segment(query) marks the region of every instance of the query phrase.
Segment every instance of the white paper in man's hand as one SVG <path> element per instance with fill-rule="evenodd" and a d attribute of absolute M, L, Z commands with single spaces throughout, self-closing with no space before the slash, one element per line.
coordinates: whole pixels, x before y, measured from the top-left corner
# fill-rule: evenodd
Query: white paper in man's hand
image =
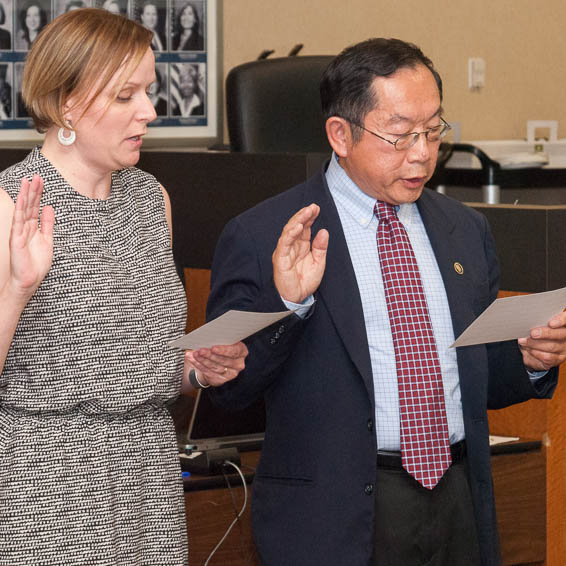
<path fill-rule="evenodd" d="M 563 311 L 566 306 L 566 287 L 555 290 L 541 293 L 508 297 L 496 300 L 469 326 L 450 347 L 457 347 L 516 339 L 529 336 L 531 329 L 541 326 L 546 326 L 551 318 Z"/>
<path fill-rule="evenodd" d="M 294 312 L 289 310 L 275 313 L 261 313 L 230 310 L 219 317 L 178 339 L 168 342 L 170 346 L 182 349 L 189 349 L 193 350 L 205 347 L 209 348 L 215 345 L 230 345 L 238 342 L 267 327 Z"/>

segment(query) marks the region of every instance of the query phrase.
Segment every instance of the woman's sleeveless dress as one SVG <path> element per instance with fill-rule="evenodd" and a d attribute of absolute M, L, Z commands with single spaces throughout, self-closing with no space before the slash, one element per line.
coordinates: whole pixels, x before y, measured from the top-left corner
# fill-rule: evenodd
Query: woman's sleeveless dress
<path fill-rule="evenodd" d="M 186 565 L 188 558 L 182 485 L 175 432 L 166 404 L 178 395 L 182 372 L 183 353 L 168 347 L 167 342 L 183 334 L 186 312 L 185 294 L 174 268 L 162 194 L 155 178 L 133 167 L 113 173 L 111 193 L 107 200 L 91 200 L 74 191 L 36 147 L 24 161 L 0 173 L 0 184 L 15 200 L 22 177 L 38 173 L 46 183 L 41 205 L 51 204 L 55 208 L 54 259 L 50 271 L 21 316 L 0 380 L 0 566 L 66 565 L 127 566 Z"/>

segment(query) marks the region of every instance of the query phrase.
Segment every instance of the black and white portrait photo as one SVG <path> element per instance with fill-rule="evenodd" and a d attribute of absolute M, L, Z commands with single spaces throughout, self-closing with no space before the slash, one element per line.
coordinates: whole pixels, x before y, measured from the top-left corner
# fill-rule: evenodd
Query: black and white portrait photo
<path fill-rule="evenodd" d="M 173 2 L 173 12 L 171 24 L 171 51 L 202 51 L 204 48 L 204 8 L 202 0 L 195 0 L 187 1 L 177 0 Z"/>
<path fill-rule="evenodd" d="M 202 63 L 195 64 L 191 63 L 178 63 L 176 64 L 171 64 L 170 75 L 170 81 L 171 113 L 174 116 L 188 117 L 193 116 L 205 116 L 205 71 L 206 65 Z"/>
<path fill-rule="evenodd" d="M 0 50 L 8 50 L 12 49 L 12 24 L 11 26 L 12 18 L 12 6 L 11 2 L 4 0 L 0 0 Z"/>
<path fill-rule="evenodd" d="M 147 0 L 137 3 L 134 9 L 134 19 L 153 32 L 153 37 L 151 45 L 152 50 L 159 52 L 163 51 L 167 51 L 167 38 L 166 34 L 167 26 L 167 5 L 166 0 Z"/>
<path fill-rule="evenodd" d="M 91 6 L 90 0 L 54 0 L 54 18 L 64 13 L 74 10 Z"/>
<path fill-rule="evenodd" d="M 128 14 L 128 5 L 126 0 L 95 0 L 94 7 L 103 9 L 115 14 L 127 16 Z"/>
<path fill-rule="evenodd" d="M 21 92 L 21 88 L 25 63 L 15 63 L 15 79 L 16 101 L 16 118 L 29 118 L 29 114 L 26 109 L 23 100 Z"/>
<path fill-rule="evenodd" d="M 5 120 L 12 117 L 12 86 L 13 82 L 12 73 L 12 63 L 4 63 L 0 65 L 0 120 Z"/>
<path fill-rule="evenodd" d="M 155 70 L 156 80 L 150 85 L 148 94 L 158 117 L 166 117 L 168 114 L 168 97 L 167 88 L 168 82 L 167 67 L 167 63 L 156 63 Z"/>
<path fill-rule="evenodd" d="M 51 3 L 47 0 L 29 0 L 26 2 L 16 2 L 16 26 L 15 49 L 26 51 L 30 49 L 33 42 L 45 26 L 51 19 Z"/>

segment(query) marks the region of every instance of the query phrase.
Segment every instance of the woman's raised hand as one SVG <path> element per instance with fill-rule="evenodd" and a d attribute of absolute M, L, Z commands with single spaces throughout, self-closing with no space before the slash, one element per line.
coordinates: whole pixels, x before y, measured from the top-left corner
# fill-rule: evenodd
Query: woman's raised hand
<path fill-rule="evenodd" d="M 13 291 L 28 299 L 34 294 L 51 267 L 53 255 L 53 229 L 55 220 L 53 207 L 44 205 L 40 220 L 40 203 L 43 190 L 43 181 L 37 174 L 32 177 L 31 183 L 28 179 L 22 179 L 18 196 L 16 201 L 11 230 L 9 247 L 10 259 L 10 271 L 9 282 Z"/>

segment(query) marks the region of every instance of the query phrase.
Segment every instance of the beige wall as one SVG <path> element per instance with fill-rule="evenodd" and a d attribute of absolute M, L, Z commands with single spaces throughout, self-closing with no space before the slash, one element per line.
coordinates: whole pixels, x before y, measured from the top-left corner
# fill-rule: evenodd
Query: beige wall
<path fill-rule="evenodd" d="M 263 49 L 276 49 L 272 57 L 285 56 L 296 43 L 304 43 L 303 55 L 338 53 L 344 46 L 375 36 L 396 37 L 417 43 L 432 60 L 443 78 L 445 93 L 444 107 L 447 120 L 461 122 L 463 139 L 498 139 L 521 138 L 526 136 L 526 119 L 559 120 L 559 137 L 566 137 L 566 0 L 413 0 L 223 0 L 223 36 L 224 76 L 235 65 L 255 59 Z M 467 87 L 467 61 L 469 57 L 483 57 L 486 61 L 486 86 L 479 92 L 470 92 Z"/>

